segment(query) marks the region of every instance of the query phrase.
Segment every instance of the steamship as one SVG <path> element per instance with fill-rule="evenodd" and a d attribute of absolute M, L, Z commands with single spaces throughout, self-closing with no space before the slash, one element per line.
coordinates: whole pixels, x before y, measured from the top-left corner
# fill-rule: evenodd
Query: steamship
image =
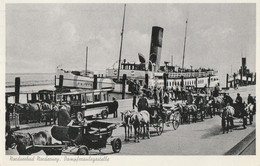
<path fill-rule="evenodd" d="M 78 71 L 68 71 L 61 69 L 57 69 L 55 81 L 55 86 L 60 87 L 72 89 L 93 89 L 95 80 L 97 81 L 97 85 L 96 89 L 110 89 L 116 92 L 122 92 L 122 83 L 123 77 L 125 74 L 128 80 L 136 80 L 142 86 L 146 85 L 146 86 L 151 88 L 155 87 L 164 87 L 166 81 L 166 87 L 172 89 L 206 88 L 213 88 L 219 84 L 219 81 L 216 70 L 203 68 L 195 69 L 186 69 L 182 67 L 171 65 L 167 62 L 162 66 L 160 66 L 162 44 L 163 34 L 163 28 L 157 26 L 153 26 L 152 30 L 149 61 L 147 61 L 143 54 L 138 53 L 139 63 L 128 63 L 125 59 L 120 63 L 119 68 L 110 68 L 106 69 L 106 73 L 100 74 L 94 74 L 94 72 Z M 128 85 L 126 85 L 126 93 L 128 89 Z"/>
<path fill-rule="evenodd" d="M 142 54 L 138 53 L 139 61 L 141 63 L 130 63 L 125 60 L 119 65 L 120 70 L 117 68 L 111 68 L 106 70 L 106 77 L 113 79 L 115 81 L 123 79 L 123 75 L 127 75 L 127 79 L 134 80 L 140 83 L 141 86 L 144 85 L 151 88 L 155 87 L 163 87 L 165 86 L 170 89 L 187 89 L 198 88 L 198 89 L 207 87 L 211 89 L 219 85 L 219 80 L 217 74 L 218 72 L 212 69 L 201 68 L 197 69 L 187 69 L 171 64 L 170 66 L 168 61 L 162 66 L 160 66 L 161 54 L 163 34 L 163 28 L 157 26 L 153 26 L 152 30 L 149 62 Z"/>
<path fill-rule="evenodd" d="M 255 85 L 256 83 L 256 73 L 251 71 L 250 70 L 247 66 L 246 63 L 246 57 L 242 57 L 242 64 L 239 70 L 233 73 L 231 71 L 231 75 L 227 74 L 226 83 L 226 88 L 230 88 L 234 87 L 241 86 Z"/>
<path fill-rule="evenodd" d="M 187 21 L 186 22 L 185 38 L 184 45 L 183 60 L 182 67 L 170 65 L 166 61 L 164 66 L 160 66 L 161 54 L 163 35 L 163 28 L 156 26 L 152 27 L 151 43 L 150 48 L 150 54 L 148 62 L 142 54 L 138 53 L 140 63 L 130 63 L 125 60 L 121 61 L 121 56 L 123 40 L 125 15 L 125 5 L 124 10 L 123 25 L 121 35 L 121 41 L 119 59 L 118 64 L 118 68 L 114 68 L 114 67 L 106 69 L 106 73 L 102 74 L 96 74 L 87 72 L 87 63 L 86 66 L 86 70 L 81 72 L 77 71 L 66 71 L 61 69 L 57 69 L 55 81 L 55 86 L 60 87 L 82 89 L 100 89 L 109 88 L 116 92 L 122 92 L 124 88 L 127 91 L 129 89 L 127 84 L 123 87 L 123 76 L 127 80 L 134 80 L 138 82 L 142 86 L 146 85 L 148 87 L 152 88 L 156 86 L 159 87 L 165 87 L 173 89 L 194 88 L 194 87 L 199 88 L 213 88 L 219 84 L 218 76 L 217 75 L 217 71 L 210 69 L 201 68 L 197 69 L 185 69 L 183 66 L 184 62 L 185 46 L 186 41 Z"/>

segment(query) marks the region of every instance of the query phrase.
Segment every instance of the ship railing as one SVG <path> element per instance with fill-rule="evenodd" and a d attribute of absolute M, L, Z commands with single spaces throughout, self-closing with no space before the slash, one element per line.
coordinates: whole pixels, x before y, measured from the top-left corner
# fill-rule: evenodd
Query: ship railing
<path fill-rule="evenodd" d="M 185 77 L 203 77 L 215 75 L 217 74 L 217 71 L 208 71 L 206 72 L 194 72 L 178 73 L 168 73 L 168 77 L 171 78 L 178 78 L 182 76 Z"/>

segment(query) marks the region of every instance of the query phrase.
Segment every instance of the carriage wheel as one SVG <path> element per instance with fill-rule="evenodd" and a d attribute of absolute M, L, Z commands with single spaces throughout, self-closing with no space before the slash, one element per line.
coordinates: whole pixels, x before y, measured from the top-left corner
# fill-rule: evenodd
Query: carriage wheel
<path fill-rule="evenodd" d="M 172 124 L 175 131 L 179 126 L 180 120 L 180 114 L 178 114 L 174 116 L 173 119 Z"/>
<path fill-rule="evenodd" d="M 84 116 L 82 112 L 77 112 L 76 116 L 76 120 L 80 122 L 82 122 L 84 120 Z"/>
<path fill-rule="evenodd" d="M 104 109 L 101 113 L 102 120 L 103 119 L 107 119 L 108 117 L 108 112 L 105 110 Z"/>
<path fill-rule="evenodd" d="M 80 146 L 77 152 L 77 155 L 88 155 L 89 153 L 89 151 L 87 147 L 85 146 Z"/>
<path fill-rule="evenodd" d="M 112 140 L 112 144 L 110 145 L 112 145 L 112 149 L 114 152 L 115 153 L 119 153 L 121 149 L 122 145 L 122 143 L 120 139 L 118 138 L 116 138 Z"/>
<path fill-rule="evenodd" d="M 176 130 L 179 126 L 179 121 L 175 120 L 172 121 L 174 122 L 172 122 L 174 130 Z"/>
<path fill-rule="evenodd" d="M 160 135 L 161 135 L 164 129 L 164 125 L 162 119 L 159 119 L 157 123 L 157 134 Z"/>

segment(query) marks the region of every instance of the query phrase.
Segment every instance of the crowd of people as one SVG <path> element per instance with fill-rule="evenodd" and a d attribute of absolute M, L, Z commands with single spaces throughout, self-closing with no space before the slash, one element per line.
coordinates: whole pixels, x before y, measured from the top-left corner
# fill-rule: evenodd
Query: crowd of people
<path fill-rule="evenodd" d="M 148 88 L 145 86 L 141 87 L 140 84 L 136 83 L 136 81 L 133 81 L 137 84 L 135 86 L 139 88 L 132 91 L 133 95 L 133 101 L 132 105 L 133 109 L 137 108 L 139 110 L 137 111 L 143 110 L 147 110 L 149 105 L 148 104 L 148 98 L 153 99 L 154 103 L 162 105 L 163 103 L 167 104 L 171 101 L 170 100 L 174 101 L 181 100 L 186 101 L 184 102 L 189 105 L 191 104 L 195 104 L 200 109 L 201 105 L 207 103 L 212 99 L 216 97 L 220 96 L 220 90 L 219 86 L 217 86 L 211 91 L 207 91 L 207 89 L 203 88 L 198 91 L 194 94 L 195 93 L 191 90 L 187 90 L 171 89 L 166 89 L 159 87 Z M 245 118 L 247 117 L 248 113 L 245 109 L 246 105 L 250 104 L 254 106 L 254 109 L 253 114 L 255 114 L 255 110 L 256 100 L 249 94 L 247 98 L 247 101 L 243 101 L 243 100 L 239 93 L 238 92 L 234 101 L 232 98 L 228 93 L 224 93 L 223 97 L 224 107 L 228 106 L 232 106 L 235 110 L 235 114 L 240 117 L 246 117 L 242 118 L 244 122 L 243 121 L 243 125 L 245 128 L 247 119 Z M 149 97 L 147 92 L 150 92 L 151 98 L 150 95 Z M 208 94 L 203 96 L 202 94 Z M 138 100 L 136 99 L 139 98 Z"/>

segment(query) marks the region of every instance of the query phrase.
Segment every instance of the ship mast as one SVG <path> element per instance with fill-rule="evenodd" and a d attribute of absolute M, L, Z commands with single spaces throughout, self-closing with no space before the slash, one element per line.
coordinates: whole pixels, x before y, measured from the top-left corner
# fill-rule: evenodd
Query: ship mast
<path fill-rule="evenodd" d="M 124 28 L 125 16 L 126 4 L 124 4 L 124 9 L 123 22 L 122 26 L 121 39 L 120 49 L 119 56 L 118 68 L 117 77 L 118 82 L 119 80 L 120 73 L 121 59 L 122 48 L 123 40 L 123 36 Z"/>
<path fill-rule="evenodd" d="M 184 61 L 185 55 L 186 41 L 187 27 L 188 22 L 188 18 L 187 17 L 186 24 L 185 34 L 184 43 L 183 55 L 182 66 L 182 70 L 184 67 Z"/>
<path fill-rule="evenodd" d="M 85 71 L 85 76 L 87 76 L 87 68 L 88 54 L 88 47 L 86 47 L 86 58 Z"/>

